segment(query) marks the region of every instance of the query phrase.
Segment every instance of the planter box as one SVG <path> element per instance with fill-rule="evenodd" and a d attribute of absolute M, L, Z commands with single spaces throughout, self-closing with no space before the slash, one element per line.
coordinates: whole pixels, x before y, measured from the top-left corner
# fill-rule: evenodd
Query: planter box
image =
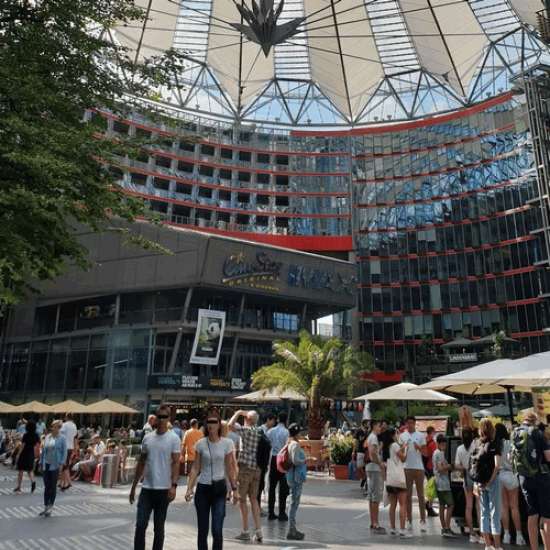
<path fill-rule="evenodd" d="M 332 470 L 334 474 L 335 479 L 340 480 L 348 480 L 348 466 L 340 465 L 332 465 Z"/>

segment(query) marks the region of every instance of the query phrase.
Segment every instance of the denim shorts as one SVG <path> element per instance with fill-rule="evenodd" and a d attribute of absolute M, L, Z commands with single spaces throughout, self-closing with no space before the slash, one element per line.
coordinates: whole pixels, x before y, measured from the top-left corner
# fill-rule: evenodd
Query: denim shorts
<path fill-rule="evenodd" d="M 474 487 L 474 483 L 469 474 L 465 469 L 463 472 L 463 487 L 466 491 L 473 492 Z"/>

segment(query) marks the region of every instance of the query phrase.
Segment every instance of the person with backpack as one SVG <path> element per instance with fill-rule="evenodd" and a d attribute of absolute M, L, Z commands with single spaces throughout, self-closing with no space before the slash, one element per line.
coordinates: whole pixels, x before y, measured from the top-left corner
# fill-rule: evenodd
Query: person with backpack
<path fill-rule="evenodd" d="M 497 446 L 501 451 L 499 474 L 502 490 L 502 508 L 503 544 L 511 544 L 511 537 L 509 529 L 510 517 L 511 515 L 516 532 L 516 546 L 526 546 L 526 542 L 523 537 L 521 530 L 521 522 L 518 499 L 519 489 L 519 481 L 511 460 L 511 445 L 510 436 L 505 425 L 501 423 L 495 424 L 496 435 L 495 437 Z"/>
<path fill-rule="evenodd" d="M 267 435 L 268 431 L 276 425 L 276 416 L 272 413 L 267 413 L 264 418 L 264 422 L 258 429 L 261 437 L 258 449 L 258 464 L 261 469 L 259 489 L 257 498 L 260 508 L 260 516 L 264 517 L 268 515 L 261 507 L 261 501 L 265 486 L 265 478 L 270 465 L 271 457 L 272 445 Z"/>
<path fill-rule="evenodd" d="M 540 525 L 545 550 L 550 550 L 550 445 L 540 430 L 536 428 L 537 416 L 533 413 L 528 413 L 523 416 L 521 425 L 513 431 L 511 439 L 511 453 L 514 465 L 518 474 L 520 486 L 527 505 L 529 542 L 531 550 L 538 550 L 539 529 Z"/>
<path fill-rule="evenodd" d="M 249 498 L 255 527 L 254 541 L 261 542 L 263 538 L 260 520 L 260 508 L 257 498 L 259 488 L 261 469 L 257 462 L 257 452 L 261 436 L 256 427 L 258 419 L 257 411 L 251 411 L 237 410 L 229 421 L 228 426 L 230 430 L 234 431 L 240 435 L 242 445 L 238 460 L 239 468 L 238 479 L 242 525 L 242 531 L 235 539 L 242 541 L 250 541 L 251 537 L 249 529 L 247 498 Z M 241 425 L 236 422 L 241 416 L 245 416 L 245 426 Z"/>
<path fill-rule="evenodd" d="M 286 503 L 289 492 L 289 487 L 287 483 L 285 474 L 279 471 L 277 467 L 277 456 L 286 444 L 289 437 L 289 432 L 286 427 L 287 416 L 286 412 L 282 411 L 277 415 L 278 423 L 268 431 L 267 436 L 271 444 L 271 453 L 269 473 L 268 514 L 267 518 L 270 521 L 278 520 L 282 522 L 288 521 L 288 517 L 286 513 Z M 275 513 L 277 485 L 279 489 L 278 493 L 279 515 Z"/>
<path fill-rule="evenodd" d="M 285 475 L 290 492 L 290 504 L 288 518 L 288 525 L 287 540 L 304 540 L 305 534 L 297 530 L 296 525 L 296 515 L 299 505 L 303 486 L 307 478 L 307 473 L 306 456 L 300 445 L 299 440 L 301 429 L 295 422 L 289 426 L 288 454 L 290 467 Z"/>
<path fill-rule="evenodd" d="M 475 501 L 477 511 L 479 508 L 479 501 L 476 494 L 474 494 L 474 483 L 469 474 L 469 460 L 474 438 L 472 427 L 464 427 L 462 430 L 462 444 L 458 447 L 455 458 L 455 468 L 462 472 L 463 480 L 463 485 L 465 501 L 465 509 L 464 518 L 469 531 L 469 539 L 471 543 L 483 542 L 483 538 L 478 538 L 473 526 L 473 506 Z M 481 517 L 478 511 L 478 517 Z"/>
<path fill-rule="evenodd" d="M 478 493 L 480 501 L 480 528 L 485 544 L 485 550 L 502 550 L 500 537 L 501 529 L 501 514 L 502 502 L 501 485 L 499 477 L 500 452 L 495 441 L 495 427 L 489 419 L 484 418 L 480 421 L 479 430 L 480 438 L 473 443 L 469 461 L 469 474 L 475 485 L 474 490 Z M 491 543 L 491 534 L 494 540 L 494 547 Z"/>

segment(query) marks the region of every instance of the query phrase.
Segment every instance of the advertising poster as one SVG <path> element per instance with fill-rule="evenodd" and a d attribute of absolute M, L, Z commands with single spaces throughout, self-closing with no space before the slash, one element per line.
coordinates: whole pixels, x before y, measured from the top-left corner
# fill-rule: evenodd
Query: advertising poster
<path fill-rule="evenodd" d="M 190 360 L 190 363 L 201 364 L 217 365 L 219 360 L 224 332 L 225 326 L 225 312 L 203 309 L 199 309 L 197 328 Z"/>
<path fill-rule="evenodd" d="M 548 415 L 550 415 L 550 388 L 533 388 L 532 391 L 534 410 L 538 417 L 541 422 L 547 423 Z"/>

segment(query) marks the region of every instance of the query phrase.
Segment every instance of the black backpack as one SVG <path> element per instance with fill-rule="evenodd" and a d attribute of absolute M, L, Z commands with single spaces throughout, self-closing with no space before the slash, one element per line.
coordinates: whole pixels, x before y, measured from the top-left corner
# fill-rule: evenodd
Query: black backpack
<path fill-rule="evenodd" d="M 512 460 L 516 471 L 520 476 L 527 477 L 536 477 L 540 474 L 548 474 L 548 466 L 543 463 L 542 457 L 536 446 L 533 436 L 537 429 L 533 427 L 527 429 L 520 427 L 512 431 L 511 440 L 511 450 Z M 542 436 L 539 431 L 537 435 Z"/>
<path fill-rule="evenodd" d="M 267 470 L 269 465 L 270 461 L 272 446 L 269 440 L 264 432 L 261 428 L 258 428 L 257 431 L 259 438 L 256 454 L 256 462 L 259 467 L 263 470 Z"/>
<path fill-rule="evenodd" d="M 495 468 L 495 456 L 489 449 L 491 442 L 484 442 L 480 440 L 475 440 L 472 444 L 472 449 L 470 455 L 468 472 L 470 477 L 473 481 L 481 484 L 485 484 L 490 480 Z"/>

